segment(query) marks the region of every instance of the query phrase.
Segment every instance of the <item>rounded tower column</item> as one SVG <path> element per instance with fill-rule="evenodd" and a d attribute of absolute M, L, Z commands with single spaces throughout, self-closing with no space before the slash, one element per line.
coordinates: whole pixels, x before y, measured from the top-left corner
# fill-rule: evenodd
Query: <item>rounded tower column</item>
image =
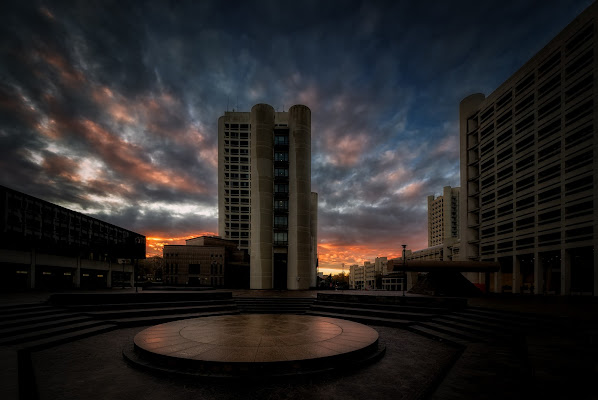
<path fill-rule="evenodd" d="M 271 289 L 273 284 L 272 280 L 273 274 L 273 254 L 272 250 L 273 236 L 273 134 L 275 115 L 273 107 L 266 104 L 258 104 L 252 107 L 250 116 L 251 130 L 251 242 L 250 265 L 250 289 Z"/>
<path fill-rule="evenodd" d="M 310 220 L 311 186 L 311 112 L 309 108 L 303 105 L 294 105 L 289 110 L 289 210 L 287 284 L 287 289 L 309 289 L 312 282 L 311 239 Z"/>
<path fill-rule="evenodd" d="M 469 218 L 468 205 L 474 200 L 469 197 L 470 191 L 476 193 L 477 189 L 469 186 L 474 186 L 474 182 L 469 182 L 467 153 L 468 155 L 468 142 L 467 138 L 469 130 L 474 130 L 477 126 L 477 118 L 470 119 L 479 108 L 485 97 L 482 93 L 477 93 L 468 96 L 461 101 L 459 107 L 460 137 L 460 190 L 459 207 L 460 225 L 459 229 L 460 237 L 460 241 L 459 260 L 468 260 L 472 257 L 479 257 L 478 251 L 477 247 L 468 243 L 476 237 L 473 231 L 469 226 Z M 472 209 L 476 207 L 473 204 Z"/>
<path fill-rule="evenodd" d="M 310 216 L 310 225 L 311 247 L 311 281 L 310 286 L 315 288 L 317 285 L 317 259 L 318 255 L 317 250 L 317 224 L 318 198 L 318 194 L 314 192 L 311 193 Z"/>

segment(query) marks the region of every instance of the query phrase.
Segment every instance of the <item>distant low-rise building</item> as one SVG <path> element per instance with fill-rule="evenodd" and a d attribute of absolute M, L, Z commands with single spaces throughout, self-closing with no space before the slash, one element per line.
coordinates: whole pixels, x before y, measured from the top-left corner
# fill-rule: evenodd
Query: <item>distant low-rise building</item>
<path fill-rule="evenodd" d="M 387 272 L 387 265 L 388 261 L 387 257 L 376 257 L 374 262 L 375 266 L 375 270 L 377 274 L 381 275 L 385 275 Z"/>
<path fill-rule="evenodd" d="M 352 289 L 362 289 L 370 290 L 378 288 L 377 281 L 379 281 L 381 276 L 381 272 L 382 265 L 386 265 L 382 259 L 386 259 L 385 257 L 378 259 L 378 263 L 372 263 L 366 260 L 362 266 L 360 266 L 355 264 L 350 266 L 349 281 L 349 287 Z"/>
<path fill-rule="evenodd" d="M 166 245 L 163 250 L 164 264 L 164 282 L 168 284 L 181 285 L 238 288 L 249 288 L 249 263 L 246 251 L 238 249 L 237 241 L 230 240 L 209 236 L 203 236 L 186 240 L 186 245 Z"/>

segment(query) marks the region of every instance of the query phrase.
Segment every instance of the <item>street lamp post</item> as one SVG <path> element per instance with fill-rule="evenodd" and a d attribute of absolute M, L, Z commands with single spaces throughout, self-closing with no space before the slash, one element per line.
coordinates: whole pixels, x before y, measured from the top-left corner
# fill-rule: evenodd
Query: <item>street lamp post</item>
<path fill-rule="evenodd" d="M 403 271 L 403 281 L 402 283 L 403 297 L 405 296 L 405 292 L 406 276 L 406 269 L 405 271 L 406 263 L 406 244 L 403 244 L 402 246 L 403 250 L 402 251 Z"/>

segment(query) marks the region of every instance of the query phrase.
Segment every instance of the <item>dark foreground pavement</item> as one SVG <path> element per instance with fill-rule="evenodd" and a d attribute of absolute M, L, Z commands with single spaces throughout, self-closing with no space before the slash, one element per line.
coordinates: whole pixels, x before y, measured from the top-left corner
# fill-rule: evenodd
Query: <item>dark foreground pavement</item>
<path fill-rule="evenodd" d="M 386 354 L 380 361 L 343 375 L 328 375 L 265 383 L 244 383 L 216 384 L 209 382 L 193 382 L 148 374 L 130 367 L 122 358 L 122 349 L 131 345 L 134 335 L 147 327 L 124 328 L 31 353 L 32 381 L 40 399 L 235 399 L 435 399 L 530 399 L 543 398 L 598 399 L 595 383 L 598 379 L 598 312 L 595 299 L 487 297 L 470 300 L 470 305 L 513 312 L 531 312 L 558 317 L 570 317 L 576 323 L 555 331 L 535 330 L 516 341 L 469 344 L 463 349 L 398 328 L 374 326 L 386 348 Z M 48 295 L 41 293 L 11 295 L 3 294 L 0 298 L 3 304 L 44 302 Z M 238 291 L 232 297 L 255 296 L 281 296 L 273 292 Z M 315 297 L 316 292 L 300 292 L 296 297 Z M 0 398 L 11 398 L 3 395 L 12 391 L 7 387 L 1 387 Z M 12 354 L 9 348 L 2 347 L 0 355 Z"/>
<path fill-rule="evenodd" d="M 457 351 L 450 347 L 409 332 L 385 327 L 376 327 L 382 340 L 386 345 L 386 354 L 380 361 L 343 376 L 325 376 L 258 384 L 243 383 L 215 384 L 204 382 L 192 382 L 164 377 L 159 377 L 131 368 L 124 361 L 121 353 L 124 346 L 131 346 L 134 335 L 145 328 L 124 329 L 103 334 L 46 350 L 33 353 L 32 357 L 36 381 L 40 399 L 188 399 L 392 399 L 419 399 L 449 367 Z"/>

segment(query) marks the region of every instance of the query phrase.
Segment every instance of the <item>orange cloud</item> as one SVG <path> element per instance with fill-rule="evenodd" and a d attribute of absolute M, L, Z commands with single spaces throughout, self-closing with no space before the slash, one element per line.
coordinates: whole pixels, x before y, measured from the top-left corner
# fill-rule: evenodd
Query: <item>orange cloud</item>
<path fill-rule="evenodd" d="M 190 147 L 198 149 L 199 156 L 215 168 L 217 167 L 217 146 L 208 146 L 205 136 L 196 126 L 189 124 L 177 129 L 167 128 L 162 125 L 167 125 L 168 118 L 176 119 L 178 114 L 184 107 L 180 100 L 168 93 L 162 93 L 156 96 L 146 96 L 138 101 L 131 101 L 115 93 L 106 86 L 92 90 L 92 97 L 96 103 L 105 109 L 114 122 L 135 125 L 144 129 L 151 134 L 167 138 L 182 147 Z"/>
<path fill-rule="evenodd" d="M 50 51 L 38 51 L 37 54 L 41 59 L 51 66 L 58 72 L 62 82 L 69 86 L 73 87 L 81 84 L 86 81 L 85 77 L 81 71 L 75 68 L 70 64 L 66 60 L 63 56 L 56 52 Z"/>
<path fill-rule="evenodd" d="M 405 198 L 422 198 L 422 196 L 424 185 L 424 181 L 416 181 L 408 184 L 399 189 L 398 193 L 402 194 Z"/>
<path fill-rule="evenodd" d="M 62 177 L 72 182 L 80 182 L 80 177 L 73 171 L 76 171 L 78 167 L 77 162 L 67 157 L 62 156 L 60 155 L 54 154 L 45 157 L 42 163 L 42 166 L 50 175 Z"/>
<path fill-rule="evenodd" d="M 191 193 L 199 193 L 203 192 L 203 188 L 196 182 L 190 179 L 186 176 L 181 176 L 175 173 L 171 173 L 164 171 L 141 159 L 144 151 L 136 145 L 127 142 L 109 132 L 96 123 L 90 120 L 85 120 L 80 123 L 82 128 L 80 131 L 102 156 L 105 161 L 113 168 L 126 176 L 130 176 L 148 183 L 158 184 L 167 187 L 171 187 Z"/>

